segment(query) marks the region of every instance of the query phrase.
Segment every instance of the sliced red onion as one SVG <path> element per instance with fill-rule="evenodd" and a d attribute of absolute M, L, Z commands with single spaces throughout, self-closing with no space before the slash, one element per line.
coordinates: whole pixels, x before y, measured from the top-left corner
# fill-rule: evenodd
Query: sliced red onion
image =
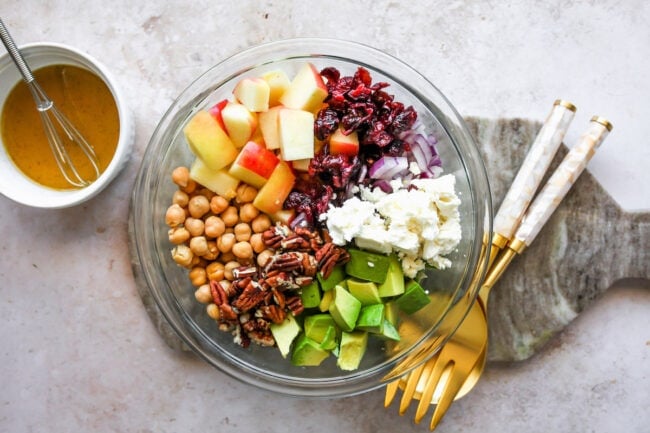
<path fill-rule="evenodd" d="M 306 214 L 304 212 L 300 212 L 290 221 L 289 226 L 293 231 L 296 227 L 307 227 L 310 225 L 309 224 L 306 218 Z"/>
<path fill-rule="evenodd" d="M 358 183 L 362 183 L 365 179 L 366 175 L 367 175 L 368 171 L 367 165 L 364 163 L 365 164 L 361 164 L 360 170 L 358 178 Z"/>
<path fill-rule="evenodd" d="M 393 188 L 387 180 L 380 179 L 382 180 L 378 180 L 373 183 L 373 186 L 379 188 L 385 193 L 389 194 L 393 192 Z"/>
<path fill-rule="evenodd" d="M 408 161 L 406 157 L 399 157 L 383 156 L 374 163 L 370 168 L 368 173 L 371 178 L 388 180 L 392 179 L 402 172 L 408 170 Z"/>
<path fill-rule="evenodd" d="M 425 136 L 412 130 L 407 132 L 402 133 L 401 138 L 410 145 L 411 151 L 409 156 L 411 160 L 414 160 L 421 172 L 416 177 L 424 178 L 435 177 L 439 174 L 439 170 L 433 170 L 434 167 L 441 167 L 442 163 L 435 147 L 437 140 L 433 135 Z"/>

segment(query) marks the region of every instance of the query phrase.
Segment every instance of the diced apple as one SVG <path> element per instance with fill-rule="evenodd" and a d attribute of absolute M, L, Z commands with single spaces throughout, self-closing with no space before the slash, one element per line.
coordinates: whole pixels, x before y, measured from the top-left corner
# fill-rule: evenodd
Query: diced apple
<path fill-rule="evenodd" d="M 295 217 L 295 209 L 281 209 L 274 213 L 269 215 L 273 222 L 280 222 L 288 226 Z"/>
<path fill-rule="evenodd" d="M 280 161 L 275 168 L 273 172 L 263 187 L 259 189 L 258 193 L 252 204 L 259 210 L 268 214 L 273 214 L 281 210 L 284 202 L 293 187 L 295 180 L 295 176 L 288 164 L 284 161 Z"/>
<path fill-rule="evenodd" d="M 306 158 L 308 159 L 303 159 L 291 161 L 291 165 L 293 169 L 298 171 L 307 172 L 309 169 L 310 164 L 312 159 L 310 158 Z"/>
<path fill-rule="evenodd" d="M 267 82 L 260 78 L 244 78 L 234 87 L 233 96 L 250 111 L 255 112 L 260 112 L 267 111 L 269 107 L 270 88 Z"/>
<path fill-rule="evenodd" d="M 270 88 L 269 104 L 270 108 L 279 104 L 279 100 L 282 95 L 290 85 L 290 81 L 286 73 L 282 70 L 273 70 L 265 73 L 261 75 L 261 78 L 265 80 L 268 84 Z"/>
<path fill-rule="evenodd" d="M 229 101 L 225 99 L 216 104 L 207 111 L 216 119 L 219 124 L 219 125 L 225 132 L 226 128 L 222 118 L 222 112 L 223 108 L 227 105 Z"/>
<path fill-rule="evenodd" d="M 232 176 L 225 169 L 214 170 L 210 169 L 201 159 L 196 158 L 190 168 L 190 178 L 225 198 L 230 199 L 236 197 L 236 190 L 240 180 Z"/>
<path fill-rule="evenodd" d="M 312 158 L 314 155 L 314 119 L 313 114 L 307 111 L 284 108 L 279 110 L 278 119 L 278 127 L 280 142 L 281 155 L 283 160 L 289 161 Z"/>
<path fill-rule="evenodd" d="M 268 109 L 268 111 L 259 113 L 258 119 L 259 121 L 259 129 L 261 130 L 267 149 L 275 150 L 280 148 L 280 140 L 278 126 L 279 112 L 284 107 L 279 106 Z"/>
<path fill-rule="evenodd" d="M 190 149 L 193 153 L 203 161 L 207 167 L 213 170 L 218 170 L 228 165 L 236 158 L 238 151 L 226 133 L 221 127 L 216 119 L 206 111 L 198 111 L 190 120 L 183 130 Z"/>
<path fill-rule="evenodd" d="M 314 65 L 310 63 L 306 63 L 298 72 L 287 89 L 280 98 L 280 103 L 286 107 L 313 112 L 317 111 L 321 106 L 328 94 L 327 88 L 319 72 Z"/>
<path fill-rule="evenodd" d="M 255 131 L 249 141 L 255 142 L 257 144 L 261 146 L 266 147 L 265 141 L 260 127 L 259 129 L 259 127 L 255 129 Z"/>
<path fill-rule="evenodd" d="M 278 157 L 271 151 L 251 141 L 250 140 L 241 150 L 239 154 L 229 169 L 229 173 L 233 176 L 258 189 L 262 187 L 267 181 L 273 172 L 279 161 Z"/>
<path fill-rule="evenodd" d="M 359 142 L 357 132 L 354 131 L 347 135 L 344 134 L 342 128 L 340 127 L 330 136 L 329 143 L 330 145 L 329 150 L 331 154 L 341 154 L 351 156 L 357 155 L 359 150 Z"/>
<path fill-rule="evenodd" d="M 245 145 L 250 139 L 257 128 L 258 121 L 257 114 L 250 111 L 243 105 L 235 102 L 228 102 L 221 111 L 221 114 L 225 129 L 234 145 L 239 148 Z"/>

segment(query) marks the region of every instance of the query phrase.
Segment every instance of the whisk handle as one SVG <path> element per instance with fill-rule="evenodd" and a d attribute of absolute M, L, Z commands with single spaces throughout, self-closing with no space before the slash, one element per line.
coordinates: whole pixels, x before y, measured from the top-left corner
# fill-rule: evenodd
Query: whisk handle
<path fill-rule="evenodd" d="M 0 17 L 0 38 L 23 77 L 24 81 L 28 84 L 34 81 L 34 78 L 31 70 L 25 61 L 22 55 L 18 49 L 13 39 L 4 24 Z"/>

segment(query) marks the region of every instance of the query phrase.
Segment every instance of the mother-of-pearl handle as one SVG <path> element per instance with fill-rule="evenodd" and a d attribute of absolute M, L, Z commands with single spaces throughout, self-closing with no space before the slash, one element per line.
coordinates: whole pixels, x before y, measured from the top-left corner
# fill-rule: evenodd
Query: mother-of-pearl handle
<path fill-rule="evenodd" d="M 493 264 L 488 273 L 479 294 L 486 302 L 489 291 L 500 278 L 515 256 L 523 252 L 526 247 L 530 245 L 577 179 L 584 170 L 588 162 L 612 128 L 612 124 L 602 117 L 594 116 L 591 121 L 588 129 L 579 139 L 577 144 L 571 149 L 549 179 L 528 209 L 521 223 L 508 246 Z"/>
<path fill-rule="evenodd" d="M 552 110 L 537 135 L 499 209 L 494 220 L 493 244 L 499 248 L 503 248 L 507 241 L 511 239 L 521 220 L 554 156 L 558 149 L 575 114 L 576 107 L 571 103 L 563 100 L 557 100 L 554 104 Z"/>
<path fill-rule="evenodd" d="M 591 120 L 588 130 L 581 136 L 577 143 L 568 153 L 554 172 L 529 208 L 514 236 L 510 247 L 519 252 L 517 248 L 523 248 L 523 244 L 529 246 L 583 171 L 587 164 L 612 128 L 612 124 L 605 119 L 595 116 Z"/>

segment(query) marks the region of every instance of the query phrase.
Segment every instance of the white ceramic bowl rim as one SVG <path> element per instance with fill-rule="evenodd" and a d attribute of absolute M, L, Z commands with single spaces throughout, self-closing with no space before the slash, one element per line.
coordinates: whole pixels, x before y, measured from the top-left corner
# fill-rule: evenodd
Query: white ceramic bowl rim
<path fill-rule="evenodd" d="M 87 187 L 76 190 L 57 190 L 45 187 L 33 181 L 20 172 L 6 154 L 4 147 L 0 142 L 0 193 L 14 201 L 28 206 L 53 209 L 74 206 L 86 201 L 99 193 L 112 181 L 125 165 L 131 152 L 134 136 L 134 124 L 132 114 L 125 102 L 125 98 L 113 74 L 100 62 L 93 57 L 73 47 L 61 43 L 37 42 L 23 45 L 19 47 L 27 62 L 34 69 L 51 64 L 65 63 L 83 67 L 98 75 L 106 84 L 114 97 L 118 112 L 120 127 L 119 139 L 114 156 L 106 169 L 97 180 Z M 19 72 L 14 66 L 9 54 L 5 53 L 0 59 L 0 77 L 10 75 L 18 79 L 0 79 L 0 108 L 2 108 L 7 95 L 20 78 Z"/>

